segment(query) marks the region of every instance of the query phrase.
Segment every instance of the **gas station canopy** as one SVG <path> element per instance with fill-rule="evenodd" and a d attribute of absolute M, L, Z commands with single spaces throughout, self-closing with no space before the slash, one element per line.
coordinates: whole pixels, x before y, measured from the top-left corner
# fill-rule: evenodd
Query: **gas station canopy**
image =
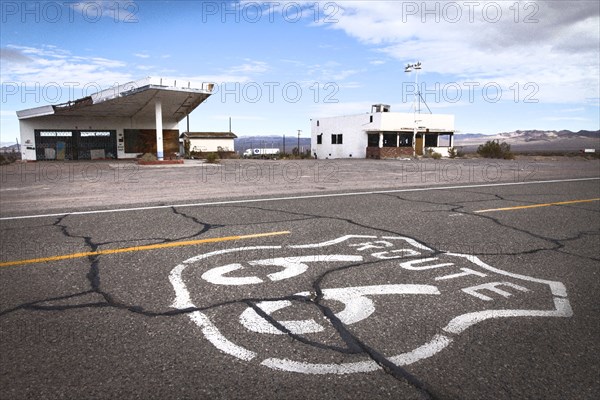
<path fill-rule="evenodd" d="M 162 105 L 162 114 L 165 119 L 180 121 L 211 95 L 213 88 L 213 83 L 203 83 L 193 87 L 191 82 L 179 80 L 152 77 L 142 79 L 107 89 L 80 99 L 57 105 L 50 105 L 17 111 L 19 120 L 52 115 L 70 117 L 117 117 L 133 118 L 137 120 L 155 120 L 155 99 L 160 98 Z"/>

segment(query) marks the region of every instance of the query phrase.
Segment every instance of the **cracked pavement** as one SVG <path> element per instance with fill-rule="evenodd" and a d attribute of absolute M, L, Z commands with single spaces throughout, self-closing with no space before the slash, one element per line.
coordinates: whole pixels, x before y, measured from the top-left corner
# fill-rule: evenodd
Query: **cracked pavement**
<path fill-rule="evenodd" d="M 0 396 L 4 398 L 297 398 L 301 397 L 442 399 L 519 398 L 596 398 L 600 390 L 599 323 L 600 210 L 598 201 L 489 213 L 475 211 L 580 199 L 600 198 L 598 180 L 559 181 L 600 176 L 597 161 L 576 164 L 528 163 L 522 170 L 550 183 L 522 184 L 511 171 L 503 180 L 440 181 L 422 178 L 443 164 L 420 165 L 418 173 L 391 163 L 321 164 L 338 175 L 331 191 L 397 189 L 407 191 L 267 201 L 270 196 L 280 197 L 282 185 L 288 195 L 318 193 L 318 179 L 305 186 L 299 178 L 285 182 L 229 182 L 221 177 L 189 190 L 172 188 L 170 183 L 189 180 L 190 168 L 170 169 L 139 177 L 139 182 L 84 182 L 120 198 L 78 199 L 79 178 L 60 181 L 23 181 L 22 175 L 4 174 L 1 196 L 2 217 L 136 206 L 137 210 L 1 220 L 2 262 L 68 255 L 73 257 L 0 267 Z M 451 335 L 450 321 L 459 316 L 490 310 L 553 310 L 557 297 L 568 299 L 572 312 L 558 318 L 535 316 L 485 319 Z M 162 174 L 168 174 L 170 195 L 148 203 Z M 202 199 L 215 187 L 222 205 L 176 206 Z M 181 245 L 177 243 L 270 232 L 279 235 Z M 505 292 L 465 290 L 497 280 L 506 283 Z M 376 183 L 373 174 L 403 170 L 402 179 Z M 445 338 L 448 342 L 431 352 L 417 351 L 433 338 Z M 567 296 L 557 295 L 545 286 L 545 281 L 564 284 Z M 250 278 L 254 283 L 229 285 L 227 278 Z M 514 171 L 515 163 L 499 161 L 500 170 Z M 480 269 L 472 257 L 502 272 Z M 228 202 L 258 197 L 267 198 L 258 202 Z M 429 187 L 462 186 L 455 189 L 425 190 Z M 143 246 L 177 244 L 148 250 Z M 73 193 L 70 202 L 63 201 L 64 193 Z M 49 185 L 47 192 L 31 187 Z M 16 208 L 20 198 L 27 211 Z M 353 289 L 343 297 L 338 289 Z M 427 287 L 439 294 L 424 294 Z"/>

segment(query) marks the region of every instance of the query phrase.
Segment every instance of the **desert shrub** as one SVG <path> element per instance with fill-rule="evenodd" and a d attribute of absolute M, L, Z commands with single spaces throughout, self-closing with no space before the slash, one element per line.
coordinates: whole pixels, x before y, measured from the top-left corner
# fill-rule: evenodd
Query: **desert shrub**
<path fill-rule="evenodd" d="M 456 148 L 452 147 L 448 149 L 448 152 L 449 158 L 453 159 L 457 157 L 458 156 L 458 152 Z"/>
<path fill-rule="evenodd" d="M 510 145 L 504 142 L 501 143 L 497 140 L 491 140 L 483 144 L 478 147 L 477 152 L 479 155 L 485 158 L 504 159 L 514 159 L 514 155 L 511 151 Z"/>
<path fill-rule="evenodd" d="M 431 156 L 433 159 L 438 160 L 442 158 L 442 155 L 440 153 L 436 152 L 433 152 L 432 151 Z"/>
<path fill-rule="evenodd" d="M 0 154 L 0 165 L 10 164 L 20 159 L 20 153 L 15 152 L 11 152 L 11 153 Z"/>
<path fill-rule="evenodd" d="M 212 153 L 207 153 L 205 157 L 206 161 L 206 163 L 214 164 L 215 163 L 219 163 L 220 160 L 217 153 L 211 152 Z"/>
<path fill-rule="evenodd" d="M 144 153 L 140 158 L 140 160 L 145 161 L 156 161 L 158 160 L 156 156 L 157 155 L 155 155 L 151 153 Z"/>

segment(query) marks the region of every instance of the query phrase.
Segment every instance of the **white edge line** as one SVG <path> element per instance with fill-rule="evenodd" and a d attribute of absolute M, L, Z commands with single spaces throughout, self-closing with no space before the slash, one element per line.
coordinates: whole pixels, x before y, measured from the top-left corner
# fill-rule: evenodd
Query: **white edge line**
<path fill-rule="evenodd" d="M 1 217 L 0 221 L 27 219 L 66 216 L 124 212 L 131 211 L 140 211 L 161 209 L 194 207 L 237 204 L 292 200 L 354 196 L 380 194 L 429 191 L 436 190 L 448 190 L 485 187 L 516 186 L 521 185 L 555 183 L 600 180 L 600 177 L 592 178 L 580 178 L 556 180 L 521 182 L 510 182 L 489 184 L 450 186 L 400 189 L 380 190 L 376 191 L 354 192 L 324 194 L 266 198 L 235 200 L 218 201 L 214 202 L 194 203 L 153 206 L 125 208 L 104 210 L 79 211 L 48 214 L 29 215 L 10 217 Z"/>

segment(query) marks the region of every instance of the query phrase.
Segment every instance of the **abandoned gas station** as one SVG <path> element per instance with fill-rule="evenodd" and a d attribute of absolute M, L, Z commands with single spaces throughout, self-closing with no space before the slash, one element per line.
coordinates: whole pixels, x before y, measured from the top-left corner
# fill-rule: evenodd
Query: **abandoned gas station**
<path fill-rule="evenodd" d="M 110 88 L 80 99 L 57 105 L 49 105 L 17 111 L 20 127 L 22 160 L 80 160 L 136 158 L 145 153 L 156 154 L 159 160 L 174 157 L 179 151 L 179 133 L 178 124 L 213 93 L 213 83 L 193 84 L 187 81 L 150 77 Z"/>

